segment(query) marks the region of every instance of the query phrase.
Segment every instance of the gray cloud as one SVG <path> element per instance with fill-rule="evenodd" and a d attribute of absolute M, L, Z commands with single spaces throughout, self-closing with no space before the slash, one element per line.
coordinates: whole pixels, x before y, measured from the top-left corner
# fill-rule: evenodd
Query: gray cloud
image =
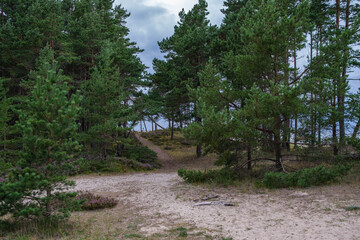
<path fill-rule="evenodd" d="M 139 47 L 145 51 L 138 55 L 146 66 L 150 67 L 149 71 L 151 71 L 152 61 L 155 57 L 161 59 L 162 55 L 158 46 L 157 42 L 162 40 L 165 37 L 172 35 L 174 25 L 176 22 L 176 16 L 172 14 L 166 9 L 160 6 L 146 6 L 143 1 L 127 1 L 121 4 L 131 15 L 127 20 L 127 26 L 130 30 L 129 36 L 132 41 L 136 42 Z M 120 1 L 116 1 L 116 5 L 120 3 Z"/>
<path fill-rule="evenodd" d="M 121 4 L 131 15 L 127 20 L 127 26 L 130 30 L 129 36 L 132 41 L 136 42 L 138 46 L 145 50 L 138 55 L 146 66 L 150 67 L 149 71 L 152 72 L 152 60 L 155 58 L 161 58 L 163 57 L 158 46 L 157 42 L 162 40 L 163 38 L 171 36 L 173 34 L 174 26 L 177 24 L 178 16 L 174 14 L 167 9 L 160 6 L 149 6 L 145 5 L 144 0 L 130 1 L 126 1 L 116 0 L 115 4 Z M 223 16 L 220 10 L 222 7 L 222 1 L 214 0 L 209 0 L 209 8 L 210 13 L 209 18 L 212 24 L 220 25 Z"/>

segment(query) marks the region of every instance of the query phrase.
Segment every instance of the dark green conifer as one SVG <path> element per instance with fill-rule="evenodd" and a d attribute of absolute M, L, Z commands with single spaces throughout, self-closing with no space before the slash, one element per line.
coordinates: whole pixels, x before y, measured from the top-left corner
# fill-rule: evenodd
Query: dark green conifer
<path fill-rule="evenodd" d="M 57 62 L 51 58 L 41 62 L 40 68 L 48 71 L 36 73 L 36 81 L 26 102 L 26 107 L 20 114 L 19 126 L 21 130 L 23 142 L 23 149 L 17 167 L 5 176 L 0 186 L 0 192 L 1 216 L 9 213 L 16 217 L 69 217 L 69 210 L 74 206 L 70 203 L 77 203 L 70 200 L 76 195 L 72 192 L 63 192 L 74 184 L 66 179 L 66 175 L 72 172 L 74 167 L 75 153 L 79 151 L 81 147 L 76 134 L 79 126 L 76 122 L 79 112 L 80 94 L 72 94 L 69 98 L 69 89 L 61 71 L 57 66 Z M 46 55 L 50 50 L 45 48 L 41 53 Z"/>

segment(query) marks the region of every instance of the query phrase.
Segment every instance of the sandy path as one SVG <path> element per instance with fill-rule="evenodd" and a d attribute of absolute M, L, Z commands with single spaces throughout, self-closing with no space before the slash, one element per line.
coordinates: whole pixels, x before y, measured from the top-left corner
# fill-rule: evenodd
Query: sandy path
<path fill-rule="evenodd" d="M 141 137 L 137 134 L 135 134 L 135 137 L 144 145 L 156 152 L 157 154 L 158 161 L 162 164 L 162 169 L 161 167 L 160 171 L 165 171 L 172 170 L 176 171 L 177 169 L 175 165 L 173 163 L 173 157 L 163 150 L 158 146 L 157 146 L 151 142 Z"/>
<path fill-rule="evenodd" d="M 127 206 L 134 208 L 135 213 L 146 217 L 147 221 L 141 224 L 140 229 L 147 236 L 169 230 L 174 223 L 187 223 L 206 230 L 207 233 L 214 236 L 231 237 L 235 240 L 248 239 L 360 239 L 360 211 L 345 211 L 343 207 L 351 205 L 360 205 L 360 186 L 332 186 L 317 188 L 311 188 L 303 190 L 283 190 L 248 193 L 242 192 L 240 187 L 210 189 L 203 187 L 186 184 L 177 176 L 176 172 L 157 172 L 115 176 L 87 176 L 76 179 L 77 189 L 109 194 L 117 198 Z M 194 207 L 193 200 L 201 197 L 210 193 L 218 194 L 222 200 L 234 203 L 235 207 L 217 206 L 211 206 Z M 171 168 L 170 157 L 167 153 L 143 139 L 141 141 L 158 153 L 159 160 L 165 168 Z"/>

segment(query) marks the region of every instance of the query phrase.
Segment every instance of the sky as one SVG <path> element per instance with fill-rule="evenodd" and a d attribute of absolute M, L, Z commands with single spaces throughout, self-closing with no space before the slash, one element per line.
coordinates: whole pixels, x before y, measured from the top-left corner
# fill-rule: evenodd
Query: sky
<path fill-rule="evenodd" d="M 149 67 L 148 72 L 152 73 L 152 60 L 155 58 L 162 58 L 163 56 L 158 46 L 157 42 L 172 35 L 174 31 L 174 27 L 179 19 L 178 14 L 183 7 L 187 13 L 199 0 L 116 0 L 114 4 L 123 6 L 131 15 L 127 20 L 127 26 L 130 30 L 129 38 L 137 44 L 144 52 L 140 53 L 139 56 L 144 64 Z M 220 25 L 223 19 L 223 15 L 220 10 L 223 8 L 223 0 L 208 0 L 209 19 L 213 25 Z M 358 69 L 349 73 L 349 78 L 354 79 L 360 79 L 360 70 Z M 360 86 L 360 81 L 350 81 L 351 91 L 355 92 Z M 306 65 L 306 57 L 298 59 Z M 308 54 L 304 48 L 304 55 Z"/>
<path fill-rule="evenodd" d="M 131 14 L 127 21 L 127 26 L 130 30 L 129 36 L 132 41 L 136 42 L 139 47 L 145 51 L 139 55 L 145 65 L 151 67 L 153 58 L 162 58 L 162 55 L 158 46 L 157 42 L 172 35 L 174 31 L 174 27 L 179 19 L 178 14 L 184 7 L 186 13 L 199 1 L 195 0 L 116 0 L 114 3 L 118 5 L 120 4 Z M 223 7 L 223 0 L 208 0 L 209 19 L 213 25 L 220 25 L 223 17 L 223 15 L 220 11 Z M 151 68 L 147 71 L 152 72 Z"/>

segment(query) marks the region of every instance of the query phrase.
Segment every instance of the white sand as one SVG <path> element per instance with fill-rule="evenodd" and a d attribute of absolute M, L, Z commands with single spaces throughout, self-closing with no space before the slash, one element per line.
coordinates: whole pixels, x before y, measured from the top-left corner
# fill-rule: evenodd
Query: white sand
<path fill-rule="evenodd" d="M 163 166 L 162 172 L 131 174 L 116 176 L 89 176 L 76 178 L 77 190 L 85 190 L 115 197 L 127 206 L 132 206 L 133 210 L 132 214 L 144 216 L 148 220 L 140 227 L 143 234 L 150 236 L 155 233 L 161 233 L 174 227 L 174 223 L 194 225 L 198 228 L 204 230 L 209 234 L 215 236 L 230 237 L 235 240 L 246 239 L 299 239 L 303 240 L 314 239 L 360 240 L 360 211 L 345 211 L 344 206 L 360 206 L 360 186 L 346 185 L 342 186 L 338 185 L 297 190 L 257 191 L 240 191 L 241 187 L 221 188 L 211 189 L 184 183 L 182 179 L 178 177 L 175 171 L 178 167 L 168 153 L 148 141 L 137 136 L 141 142 L 157 152 L 159 160 Z M 234 203 L 235 207 L 219 206 L 210 205 L 206 206 L 194 207 L 194 200 L 209 194 L 219 194 L 219 200 Z M 116 208 L 122 208 L 121 203 Z"/>
<path fill-rule="evenodd" d="M 281 190 L 255 194 L 242 193 L 235 188 L 223 189 L 205 189 L 201 187 L 186 184 L 174 173 L 148 173 L 117 176 L 84 177 L 76 180 L 78 190 L 86 190 L 101 193 L 108 193 L 122 201 L 136 207 L 138 212 L 133 214 L 140 214 L 149 218 L 148 224 L 139 229 L 148 235 L 170 229 L 166 226 L 173 222 L 186 222 L 200 228 L 209 230 L 209 234 L 215 234 L 227 237 L 231 237 L 235 240 L 240 239 L 352 239 L 360 239 L 360 211 L 345 211 L 344 206 L 360 204 L 359 189 L 354 189 L 354 194 L 334 194 L 334 187 L 314 188 L 300 191 L 294 190 Z M 208 206 L 194 207 L 193 200 L 211 193 L 220 194 L 220 200 L 235 203 L 236 207 L 216 206 L 212 205 Z"/>

